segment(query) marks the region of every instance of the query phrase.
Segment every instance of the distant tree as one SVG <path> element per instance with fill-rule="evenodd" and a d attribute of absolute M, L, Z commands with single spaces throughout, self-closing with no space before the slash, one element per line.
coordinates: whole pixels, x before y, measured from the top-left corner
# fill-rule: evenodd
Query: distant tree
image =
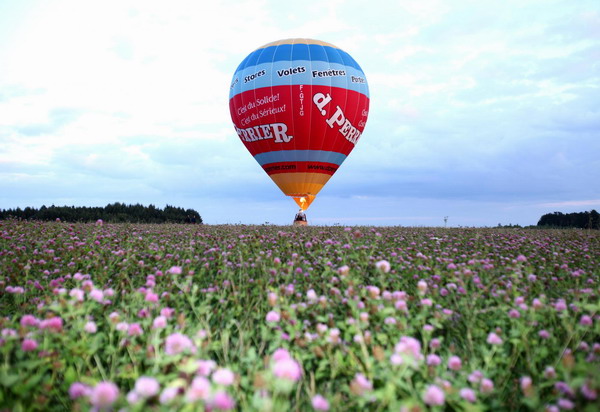
<path fill-rule="evenodd" d="M 590 213 L 590 228 L 600 229 L 600 212 L 599 214 L 596 210 L 592 210 Z"/>
<path fill-rule="evenodd" d="M 587 229 L 600 229 L 600 217 L 597 211 L 593 210 L 589 212 L 577 212 L 565 214 L 560 212 L 556 212 L 543 215 L 538 222 L 537 226 L 550 227 L 578 228 Z"/>
<path fill-rule="evenodd" d="M 12 218 L 51 221 L 58 219 L 65 221 L 93 222 L 101 219 L 106 222 L 163 223 L 167 222 L 174 223 L 203 223 L 200 213 L 192 209 L 185 209 L 168 205 L 163 210 L 152 205 L 146 207 L 140 204 L 130 205 L 117 202 L 103 207 L 49 206 L 51 207 L 42 206 L 39 210 L 28 206 L 23 210 L 19 208 L 13 209 L 0 210 L 0 219 Z"/>

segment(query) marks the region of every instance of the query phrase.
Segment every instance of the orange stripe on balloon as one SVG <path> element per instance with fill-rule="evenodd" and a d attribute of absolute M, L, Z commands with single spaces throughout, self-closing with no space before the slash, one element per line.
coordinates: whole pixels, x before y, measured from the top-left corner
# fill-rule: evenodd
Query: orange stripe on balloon
<path fill-rule="evenodd" d="M 330 175 L 319 173 L 280 173 L 271 175 L 271 179 L 275 182 L 285 195 L 295 197 L 300 196 L 317 195 L 318 193 L 331 177 Z"/>
<path fill-rule="evenodd" d="M 332 47 L 333 48 L 339 49 L 338 47 L 330 43 L 318 40 L 306 38 L 291 38 L 287 39 L 284 39 L 268 43 L 262 46 L 255 49 L 258 50 L 269 47 L 287 44 L 312 44 Z"/>

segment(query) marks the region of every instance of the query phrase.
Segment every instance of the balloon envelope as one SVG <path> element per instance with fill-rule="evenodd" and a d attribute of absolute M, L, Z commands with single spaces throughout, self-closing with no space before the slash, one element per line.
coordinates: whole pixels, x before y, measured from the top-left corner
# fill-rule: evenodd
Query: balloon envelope
<path fill-rule="evenodd" d="M 266 44 L 248 55 L 237 68 L 230 87 L 230 112 L 237 134 L 250 153 L 286 196 L 292 197 L 304 211 L 308 208 L 315 197 L 352 151 L 360 138 L 367 120 L 369 107 L 369 93 L 366 78 L 358 63 L 347 53 L 333 45 L 322 41 L 307 39 L 286 39 Z"/>

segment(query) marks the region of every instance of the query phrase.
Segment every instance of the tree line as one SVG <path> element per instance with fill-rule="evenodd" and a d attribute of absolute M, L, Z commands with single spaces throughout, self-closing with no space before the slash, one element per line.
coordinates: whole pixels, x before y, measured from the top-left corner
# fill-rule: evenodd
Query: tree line
<path fill-rule="evenodd" d="M 595 210 L 583 212 L 567 213 L 556 212 L 543 215 L 538 222 L 536 226 L 555 227 L 563 227 L 589 229 L 600 229 L 600 214 Z"/>
<path fill-rule="evenodd" d="M 135 223 L 202 223 L 202 219 L 198 212 L 192 209 L 187 209 L 166 205 L 164 209 L 158 208 L 154 205 L 144 206 L 140 204 L 130 205 L 117 202 L 102 207 L 68 206 L 43 206 L 38 209 L 30 207 L 0 210 L 0 220 L 12 218 L 31 220 L 51 221 L 58 220 L 72 222 L 95 222 L 99 220 L 110 223 L 130 222 Z"/>

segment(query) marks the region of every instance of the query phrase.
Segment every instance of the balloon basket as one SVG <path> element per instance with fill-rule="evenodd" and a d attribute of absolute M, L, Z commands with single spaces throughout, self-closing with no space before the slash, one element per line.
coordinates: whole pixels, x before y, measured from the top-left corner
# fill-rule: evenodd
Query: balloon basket
<path fill-rule="evenodd" d="M 293 226 L 308 226 L 308 222 L 306 221 L 294 221 L 293 224 Z"/>

